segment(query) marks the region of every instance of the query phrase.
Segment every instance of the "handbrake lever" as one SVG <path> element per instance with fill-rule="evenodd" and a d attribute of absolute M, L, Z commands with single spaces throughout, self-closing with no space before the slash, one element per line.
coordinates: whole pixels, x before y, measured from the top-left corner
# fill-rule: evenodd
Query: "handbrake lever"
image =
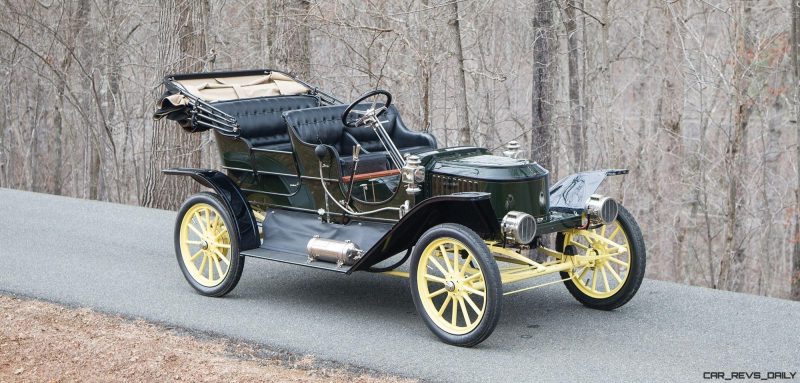
<path fill-rule="evenodd" d="M 353 189 L 355 178 L 356 173 L 359 161 L 359 157 L 361 149 L 362 149 L 360 144 L 356 144 L 353 149 L 353 164 L 350 175 L 350 180 L 347 197 L 345 201 L 344 206 L 348 206 L 352 196 Z"/>

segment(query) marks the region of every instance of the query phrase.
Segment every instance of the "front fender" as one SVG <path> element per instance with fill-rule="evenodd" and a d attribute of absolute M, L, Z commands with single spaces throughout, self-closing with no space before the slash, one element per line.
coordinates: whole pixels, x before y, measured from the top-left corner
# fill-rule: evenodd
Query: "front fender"
<path fill-rule="evenodd" d="M 499 236 L 500 227 L 491 204 L 489 193 L 467 192 L 431 197 L 426 199 L 416 205 L 397 222 L 375 245 L 368 249 L 362 258 L 349 270 L 348 274 L 356 270 L 363 270 L 392 256 L 413 247 L 425 231 L 434 226 L 445 223 L 455 223 L 463 225 L 474 231 L 483 238 L 494 238 Z"/>
<path fill-rule="evenodd" d="M 260 247 L 260 238 L 257 223 L 251 207 L 249 203 L 239 187 L 226 175 L 216 170 L 185 168 L 173 168 L 162 170 L 163 174 L 172 175 L 189 176 L 202 185 L 213 189 L 222 199 L 231 215 L 234 219 L 234 223 L 237 227 L 238 237 L 240 250 L 248 250 Z"/>
<path fill-rule="evenodd" d="M 560 180 L 550 188 L 549 193 L 550 210 L 572 212 L 580 212 L 586 209 L 586 204 L 590 196 L 595 192 L 606 177 L 611 176 L 628 174 L 628 169 L 606 169 L 576 173 L 568 176 Z"/>

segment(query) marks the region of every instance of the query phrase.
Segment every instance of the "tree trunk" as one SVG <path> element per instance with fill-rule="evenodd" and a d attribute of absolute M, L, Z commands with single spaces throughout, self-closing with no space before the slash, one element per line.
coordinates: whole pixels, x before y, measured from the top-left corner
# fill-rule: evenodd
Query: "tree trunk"
<path fill-rule="evenodd" d="M 420 88 L 422 112 L 422 130 L 431 133 L 430 129 L 431 125 L 431 78 L 432 74 L 431 68 L 433 64 L 433 54 L 431 46 L 431 34 L 430 25 L 427 23 L 420 22 L 419 41 L 419 46 L 422 52 L 418 67 L 420 82 Z M 429 5 L 428 0 L 421 0 L 421 6 L 426 9 Z"/>
<path fill-rule="evenodd" d="M 795 164 L 800 164 L 800 1 L 792 1 L 792 61 L 795 85 L 794 88 L 795 118 L 796 150 L 796 160 Z M 795 194 L 796 200 L 794 213 L 795 217 L 794 232 L 794 244 L 792 260 L 791 289 L 790 299 L 800 301 L 800 191 L 800 167 L 796 166 L 797 174 L 797 186 L 795 190 Z"/>
<path fill-rule="evenodd" d="M 63 182 L 62 178 L 63 164 L 63 132 L 66 80 L 68 78 L 68 73 L 73 61 L 73 55 L 69 53 L 77 47 L 77 39 L 79 34 L 86 24 L 89 8 L 89 0 L 80 0 L 74 14 L 70 18 L 65 40 L 65 53 L 60 64 L 60 70 L 62 75 L 57 78 L 56 83 L 56 109 L 54 113 L 53 125 L 54 131 L 54 143 L 55 159 L 53 173 L 53 192 L 58 195 L 62 194 Z"/>
<path fill-rule="evenodd" d="M 273 36 L 269 36 L 270 40 L 270 57 L 273 61 L 275 69 L 286 70 L 301 79 L 308 80 L 311 74 L 310 65 L 311 54 L 310 49 L 310 34 L 309 21 L 307 17 L 310 11 L 310 0 L 276 0 L 275 5 L 271 11 L 274 15 Z"/>
<path fill-rule="evenodd" d="M 109 129 L 112 133 L 121 130 L 125 130 L 126 124 L 120 111 L 123 107 L 124 91 L 122 87 L 122 56 L 119 49 L 123 42 L 119 35 L 110 33 L 108 37 L 111 43 L 106 58 L 108 89 L 106 93 L 107 115 Z M 127 173 L 128 169 L 127 163 L 127 144 L 122 146 L 121 166 L 118 162 L 116 152 L 113 156 L 114 162 L 113 176 L 116 178 L 113 183 L 107 182 L 109 193 L 114 192 L 116 201 L 121 202 L 128 200 L 124 190 L 127 186 L 127 182 L 130 178 Z M 109 17 L 113 22 L 120 22 L 121 18 L 119 14 L 119 0 L 107 1 Z M 114 133 L 107 138 L 113 145 Z"/>
<path fill-rule="evenodd" d="M 587 148 L 584 139 L 586 135 L 585 129 L 584 108 L 580 94 L 579 51 L 579 40 L 576 15 L 576 8 L 583 8 L 583 0 L 567 0 L 564 10 L 565 12 L 565 18 L 564 23 L 567 35 L 568 83 L 570 119 L 571 123 L 570 128 L 570 138 L 571 146 L 569 150 L 571 154 L 573 163 L 573 168 L 579 171 L 584 169 L 586 165 L 586 160 Z"/>
<path fill-rule="evenodd" d="M 100 151 L 102 150 L 101 143 L 100 145 L 99 140 L 90 135 L 88 143 L 89 143 L 90 156 L 89 163 L 89 199 L 96 200 L 100 199 L 101 167 Z"/>
<path fill-rule="evenodd" d="M 684 94 L 683 74 L 681 70 L 683 59 L 676 23 L 683 18 L 683 3 L 679 0 L 669 3 L 663 3 L 661 11 L 664 16 L 664 31 L 663 55 L 660 61 L 663 78 L 657 105 L 657 110 L 659 129 L 658 136 L 663 138 L 659 145 L 664 147 L 666 152 L 662 162 L 664 167 L 654 172 L 662 180 L 654 182 L 667 186 L 672 190 L 678 191 L 684 189 L 683 169 L 686 164 L 686 159 L 683 142 L 682 117 Z M 681 211 L 677 211 L 674 227 L 677 233 L 675 243 L 668 245 L 672 247 L 673 260 L 672 264 L 673 280 L 682 281 L 685 266 L 683 257 L 688 223 L 684 218 Z M 692 195 L 688 191 L 679 193 L 685 196 L 685 202 L 688 206 L 692 200 Z"/>
<path fill-rule="evenodd" d="M 609 45 L 610 43 L 610 27 L 612 20 L 610 16 L 610 4 L 611 0 L 601 0 L 601 20 L 602 18 L 600 46 L 601 62 L 599 71 L 600 79 L 600 86 L 599 103 L 602 110 L 600 111 L 601 121 L 600 129 L 604 131 L 593 132 L 593 141 L 595 135 L 599 136 L 604 142 L 602 155 L 606 157 L 601 160 L 607 163 L 615 163 L 616 159 L 611 151 L 615 149 L 616 137 L 612 123 L 611 115 L 612 101 L 614 97 L 612 87 L 611 72 L 610 67 L 611 61 Z"/>
<path fill-rule="evenodd" d="M 725 167 L 728 184 L 726 207 L 725 249 L 720 263 L 719 288 L 735 291 L 739 291 L 742 286 L 742 269 L 745 259 L 745 250 L 742 245 L 744 235 L 739 214 L 743 204 L 742 185 L 741 176 L 747 173 L 744 151 L 745 147 L 747 128 L 753 107 L 748 95 L 748 90 L 751 76 L 748 72 L 751 60 L 752 46 L 751 40 L 747 30 L 750 8 L 745 2 L 735 6 L 735 16 L 732 21 L 734 30 L 736 55 L 733 71 L 734 100 L 733 123 L 732 130 L 725 157 Z"/>
<path fill-rule="evenodd" d="M 152 159 L 149 166 L 142 204 L 149 207 L 168 209 L 174 209 L 190 194 L 198 190 L 196 183 L 187 177 L 163 176 L 161 169 L 178 166 L 189 167 L 201 167 L 200 149 L 201 135 L 184 132 L 173 123 L 165 119 L 155 122 L 152 137 Z M 206 26 L 209 13 L 209 0 L 192 1 L 186 0 L 160 0 L 161 14 L 159 28 L 159 60 L 162 75 L 178 72 L 199 72 L 205 70 L 206 42 Z"/>
<path fill-rule="evenodd" d="M 456 107 L 457 118 L 459 129 L 459 143 L 462 145 L 473 145 L 471 125 L 470 124 L 469 111 L 467 99 L 466 80 L 466 75 L 464 63 L 464 53 L 462 43 L 462 35 L 460 21 L 459 2 L 452 2 L 453 19 L 449 22 L 451 37 L 455 47 L 454 52 L 458 67 L 458 70 L 455 77 Z"/>
<path fill-rule="evenodd" d="M 556 78 L 556 62 L 554 58 L 556 47 L 556 39 L 553 22 L 553 5 L 551 1 L 539 0 L 535 2 L 533 25 L 534 30 L 533 53 L 532 115 L 533 121 L 531 143 L 531 157 L 544 167 L 551 170 L 553 166 L 553 125 L 554 82 Z"/>
<path fill-rule="evenodd" d="M 308 15 L 310 6 L 309 0 L 294 0 L 292 5 L 298 14 L 302 15 L 302 20 L 297 24 L 292 26 L 294 33 L 289 35 L 292 37 L 287 41 L 295 45 L 288 56 L 287 61 L 294 74 L 300 78 L 307 79 L 311 76 L 311 71 L 310 30 L 306 15 Z"/>
<path fill-rule="evenodd" d="M 274 10 L 270 1 L 259 1 L 252 4 L 252 12 L 247 16 L 248 26 L 248 38 L 249 48 L 254 54 L 253 64 L 257 67 L 264 68 L 270 67 L 270 42 L 273 37 L 269 32 L 268 26 L 271 22 L 270 18 L 271 14 Z"/>

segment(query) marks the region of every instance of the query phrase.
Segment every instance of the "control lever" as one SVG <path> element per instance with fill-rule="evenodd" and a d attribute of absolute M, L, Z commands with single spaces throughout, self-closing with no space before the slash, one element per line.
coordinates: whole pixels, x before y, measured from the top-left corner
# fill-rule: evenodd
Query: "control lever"
<path fill-rule="evenodd" d="M 360 158 L 359 159 L 361 148 L 361 144 L 357 144 L 353 148 L 353 165 L 351 169 L 350 176 L 350 180 L 347 197 L 344 204 L 346 206 L 348 206 L 351 199 L 357 169 Z"/>
<path fill-rule="evenodd" d="M 320 181 L 322 184 L 323 188 L 325 188 L 325 180 L 322 172 L 323 167 L 328 167 L 323 162 L 328 153 L 328 149 L 322 144 L 320 144 L 315 147 L 314 152 L 317 157 L 319 161 Z M 326 222 L 330 222 L 330 210 L 328 202 L 328 194 L 326 190 L 325 197 L 325 214 Z"/>

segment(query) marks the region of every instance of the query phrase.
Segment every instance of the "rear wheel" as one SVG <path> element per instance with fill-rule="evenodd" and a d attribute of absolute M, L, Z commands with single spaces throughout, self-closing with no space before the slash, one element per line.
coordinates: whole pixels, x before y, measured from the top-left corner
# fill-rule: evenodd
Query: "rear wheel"
<path fill-rule="evenodd" d="M 238 283 L 243 269 L 244 259 L 239 255 L 238 242 L 238 233 L 226 208 L 218 196 L 212 193 L 198 193 L 187 199 L 179 210 L 175 231 L 175 245 L 177 260 L 186 280 L 202 295 L 220 297 L 230 292 Z"/>
<path fill-rule="evenodd" d="M 443 341 L 453 345 L 471 347 L 485 340 L 493 331 L 500 316 L 502 301 L 502 288 L 499 270 L 495 261 L 482 239 L 468 228 L 455 224 L 442 224 L 429 229 L 420 239 L 414 248 L 411 259 L 410 274 L 410 283 L 415 306 L 429 328 Z"/>
<path fill-rule="evenodd" d="M 584 230 L 575 230 L 557 234 L 557 248 L 577 259 L 583 256 L 599 256 L 597 260 L 578 268 L 561 273 L 561 277 L 566 279 L 565 284 L 570 293 L 580 302 L 588 307 L 604 310 L 612 310 L 622 306 L 633 298 L 641 284 L 645 273 L 646 255 L 644 241 L 639 227 L 631 214 L 620 205 L 618 217 L 614 222 L 594 229 Z"/>

